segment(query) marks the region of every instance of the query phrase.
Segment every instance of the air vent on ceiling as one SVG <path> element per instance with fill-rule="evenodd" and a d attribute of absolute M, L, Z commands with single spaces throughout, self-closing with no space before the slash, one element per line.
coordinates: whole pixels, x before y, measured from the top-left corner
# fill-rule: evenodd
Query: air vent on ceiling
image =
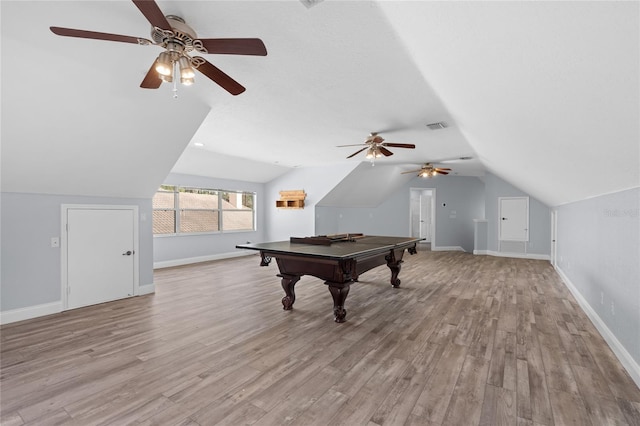
<path fill-rule="evenodd" d="M 426 125 L 429 129 L 434 130 L 442 129 L 447 127 L 447 124 L 444 122 L 434 122 L 436 123 L 431 123 Z"/>
<path fill-rule="evenodd" d="M 306 6 L 308 8 L 310 8 L 318 4 L 324 0 L 300 0 L 300 2 Z"/>

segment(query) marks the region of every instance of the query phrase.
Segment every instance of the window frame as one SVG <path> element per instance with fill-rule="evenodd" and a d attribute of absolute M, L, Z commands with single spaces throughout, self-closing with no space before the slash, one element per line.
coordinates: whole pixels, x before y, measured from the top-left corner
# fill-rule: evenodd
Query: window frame
<path fill-rule="evenodd" d="M 193 236 L 194 235 L 213 235 L 227 233 L 234 233 L 253 232 L 257 231 L 257 214 L 256 207 L 257 193 L 253 191 L 221 189 L 179 185 L 168 185 L 162 184 L 155 193 L 173 191 L 174 197 L 174 205 L 172 209 L 167 207 L 159 208 L 152 207 L 152 211 L 173 211 L 174 219 L 174 228 L 172 233 L 156 233 L 153 230 L 153 237 Z M 198 211 L 215 212 L 218 222 L 218 230 L 209 231 L 185 232 L 181 231 L 181 213 L 190 211 Z M 180 198 L 179 194 L 186 191 L 180 190 L 197 191 L 206 191 L 215 192 L 217 196 L 217 206 L 211 209 L 205 208 L 182 208 L 180 205 Z M 232 212 L 234 211 L 250 211 L 252 218 L 252 225 L 251 229 L 237 229 L 225 230 L 224 225 L 224 212 Z M 237 194 L 243 201 L 245 196 L 250 196 L 252 200 L 252 205 L 250 210 L 239 208 L 224 208 L 223 203 L 224 199 L 223 194 L 231 194 Z"/>

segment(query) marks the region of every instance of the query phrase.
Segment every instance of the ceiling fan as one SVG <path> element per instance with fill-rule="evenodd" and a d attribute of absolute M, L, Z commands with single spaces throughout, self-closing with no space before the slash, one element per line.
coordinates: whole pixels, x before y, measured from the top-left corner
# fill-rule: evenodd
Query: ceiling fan
<path fill-rule="evenodd" d="M 212 54 L 229 54 L 267 56 L 265 44 L 260 39 L 254 38 L 199 39 L 193 29 L 185 23 L 183 19 L 174 15 L 164 15 L 154 0 L 132 0 L 151 25 L 151 40 L 143 38 L 75 29 L 56 27 L 49 28 L 56 35 L 147 45 L 154 44 L 165 49 L 154 62 L 141 83 L 140 87 L 150 89 L 158 89 L 163 81 L 174 83 L 174 97 L 176 97 L 176 83 L 179 79 L 182 84 L 188 85 L 194 82 L 194 68 L 219 85 L 234 96 L 246 91 L 244 87 L 208 61 L 200 56 L 191 56 L 191 53 Z"/>
<path fill-rule="evenodd" d="M 433 166 L 431 163 L 425 163 L 420 169 L 404 172 L 400 174 L 418 173 L 417 176 L 422 177 L 433 177 L 439 174 L 446 175 L 453 169 L 447 168 L 441 168 Z"/>
<path fill-rule="evenodd" d="M 365 140 L 363 144 L 341 145 L 337 147 L 361 146 L 365 146 L 346 158 L 351 158 L 363 151 L 367 150 L 366 157 L 368 159 L 373 159 L 385 156 L 390 156 L 394 154 L 385 147 L 407 148 L 414 149 L 415 144 L 392 143 L 384 142 L 384 139 L 375 132 L 372 132 Z"/>

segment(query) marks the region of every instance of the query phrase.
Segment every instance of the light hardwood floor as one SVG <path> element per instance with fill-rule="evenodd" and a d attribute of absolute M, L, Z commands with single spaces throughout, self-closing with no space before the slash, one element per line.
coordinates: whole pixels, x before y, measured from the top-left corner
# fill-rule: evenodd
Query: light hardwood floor
<path fill-rule="evenodd" d="M 107 424 L 170 425 L 461 425 L 640 425 L 640 392 L 547 262 L 440 252 L 420 251 L 414 256 L 405 255 L 399 290 L 388 284 L 390 274 L 385 265 L 367 272 L 353 285 L 346 301 L 347 323 L 333 323 L 331 295 L 321 280 L 306 276 L 297 284 L 294 310 L 283 312 L 277 266 L 259 267 L 259 257 L 252 256 L 155 271 L 156 293 L 4 326 L 1 330 L 1 425 Z"/>

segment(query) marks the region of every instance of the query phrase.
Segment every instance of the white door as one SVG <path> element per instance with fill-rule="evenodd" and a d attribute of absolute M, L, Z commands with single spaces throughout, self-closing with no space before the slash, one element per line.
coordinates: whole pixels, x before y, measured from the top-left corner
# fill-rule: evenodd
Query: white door
<path fill-rule="evenodd" d="M 528 241 L 528 231 L 529 225 L 528 204 L 529 200 L 528 197 L 501 197 L 499 200 L 499 217 L 500 221 L 499 232 L 499 239 L 502 241 Z"/>
<path fill-rule="evenodd" d="M 410 209 L 411 231 L 411 236 L 415 238 L 423 238 L 425 242 L 431 242 L 432 238 L 433 218 L 433 199 L 434 189 L 424 189 L 412 188 L 410 191 Z"/>
<path fill-rule="evenodd" d="M 134 209 L 113 209 L 67 208 L 66 225 L 67 230 L 66 246 L 67 308 L 71 309 L 123 298 L 134 295 L 135 271 L 135 220 L 137 216 Z"/>
<path fill-rule="evenodd" d="M 425 242 L 431 242 L 431 220 L 432 198 L 429 192 L 429 195 L 423 194 L 420 198 L 420 237 L 425 239 Z"/>
<path fill-rule="evenodd" d="M 412 190 L 411 192 L 410 203 L 411 229 L 411 238 L 420 238 L 421 233 L 420 218 L 420 198 L 419 193 Z"/>

